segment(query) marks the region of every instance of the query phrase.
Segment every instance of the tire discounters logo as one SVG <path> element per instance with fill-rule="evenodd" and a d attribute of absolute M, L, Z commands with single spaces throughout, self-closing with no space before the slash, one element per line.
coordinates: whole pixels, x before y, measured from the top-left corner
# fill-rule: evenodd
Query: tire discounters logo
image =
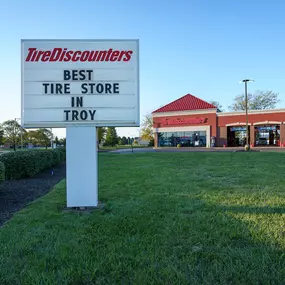
<path fill-rule="evenodd" d="M 22 40 L 22 125 L 26 128 L 64 128 L 69 126 L 124 127 L 136 127 L 140 126 L 139 105 L 139 40 Z"/>
<path fill-rule="evenodd" d="M 176 125 L 193 124 L 202 124 L 206 122 L 207 118 L 201 117 L 195 117 L 197 118 L 192 118 L 178 119 L 168 120 L 170 119 L 165 119 L 164 124 L 167 125 Z"/>
<path fill-rule="evenodd" d="M 126 62 L 130 61 L 132 56 L 133 52 L 132 50 L 114 50 L 111 48 L 107 50 L 70 50 L 67 48 L 54 48 L 51 50 L 41 50 L 36 48 L 30 47 L 28 50 L 28 54 L 25 60 L 27 62 L 39 62 L 37 61 L 46 62 L 89 62 L 104 61 L 108 62 L 109 61 L 113 62 L 118 61 L 118 62 L 122 61 Z"/>

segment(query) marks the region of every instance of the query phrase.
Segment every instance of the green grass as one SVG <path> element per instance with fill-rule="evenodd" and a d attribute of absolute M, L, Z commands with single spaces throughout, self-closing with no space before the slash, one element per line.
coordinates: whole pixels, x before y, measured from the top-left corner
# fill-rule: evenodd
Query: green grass
<path fill-rule="evenodd" d="M 0 284 L 164 284 L 285 284 L 285 153 L 236 153 L 178 153 L 118 154 L 100 154 L 100 200 L 106 204 L 105 209 L 86 213 L 80 213 L 65 211 L 65 181 L 61 182 L 54 190 L 15 215 L 0 231 Z"/>

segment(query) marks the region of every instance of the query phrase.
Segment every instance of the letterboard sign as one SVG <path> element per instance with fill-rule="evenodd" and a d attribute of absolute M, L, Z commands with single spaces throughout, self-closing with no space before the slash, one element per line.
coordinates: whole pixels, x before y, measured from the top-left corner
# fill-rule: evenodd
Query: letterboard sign
<path fill-rule="evenodd" d="M 22 126 L 26 128 L 35 128 L 42 127 L 63 128 L 71 126 L 139 126 L 139 40 L 22 40 L 21 52 L 22 56 Z"/>

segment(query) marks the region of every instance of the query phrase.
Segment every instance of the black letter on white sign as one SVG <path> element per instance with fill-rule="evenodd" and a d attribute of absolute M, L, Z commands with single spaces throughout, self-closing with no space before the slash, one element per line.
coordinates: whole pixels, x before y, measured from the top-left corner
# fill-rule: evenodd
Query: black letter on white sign
<path fill-rule="evenodd" d="M 64 110 L 64 112 L 66 116 L 65 115 L 65 120 L 68 121 L 69 119 L 69 114 L 70 110 Z"/>
<path fill-rule="evenodd" d="M 79 107 L 83 107 L 83 97 L 76 97 L 76 106 L 75 105 L 75 97 L 71 97 L 71 107 Z"/>

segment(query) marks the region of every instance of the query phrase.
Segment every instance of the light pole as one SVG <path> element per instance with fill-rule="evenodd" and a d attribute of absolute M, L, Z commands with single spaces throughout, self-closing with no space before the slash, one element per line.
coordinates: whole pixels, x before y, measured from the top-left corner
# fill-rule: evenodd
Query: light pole
<path fill-rule="evenodd" d="M 245 84 L 245 103 L 246 119 L 246 149 L 249 149 L 249 142 L 248 125 L 248 100 L 247 87 L 247 83 L 250 82 L 254 82 L 254 80 L 246 79 L 243 80 L 239 82 Z"/>

